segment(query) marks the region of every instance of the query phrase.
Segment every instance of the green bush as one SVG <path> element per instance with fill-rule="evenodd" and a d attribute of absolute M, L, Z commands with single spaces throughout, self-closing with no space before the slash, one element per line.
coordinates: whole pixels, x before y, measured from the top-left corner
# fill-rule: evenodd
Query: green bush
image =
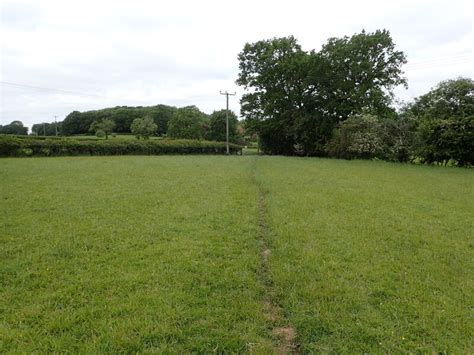
<path fill-rule="evenodd" d="M 60 156 L 83 155 L 149 155 L 172 154 L 225 154 L 226 150 L 225 143 L 219 142 L 188 140 L 156 140 L 140 141 L 118 140 L 110 141 L 94 140 L 56 139 L 21 139 L 16 137 L 0 136 L 0 156 L 4 157 L 41 156 Z M 233 154 L 237 154 L 241 152 L 241 147 L 231 143 L 229 151 Z"/>
<path fill-rule="evenodd" d="M 328 152 L 330 156 L 339 158 L 350 159 L 356 158 L 369 159 L 381 156 L 383 148 L 383 142 L 380 136 L 380 124 L 376 116 L 367 114 L 352 116 L 340 124 L 328 146 Z"/>
<path fill-rule="evenodd" d="M 102 130 L 100 129 L 96 131 L 95 134 L 96 137 L 102 138 L 106 136 L 106 133 Z"/>
<path fill-rule="evenodd" d="M 474 116 L 468 116 L 466 117 L 451 117 L 444 119 L 438 119 L 426 118 L 421 122 L 419 131 L 422 143 L 419 151 L 419 155 L 422 161 L 429 164 L 438 163 L 448 164 L 450 162 L 460 166 L 468 166 L 474 164 Z"/>
<path fill-rule="evenodd" d="M 23 147 L 24 140 L 20 138 L 13 136 L 0 135 L 0 156 L 16 156 L 20 151 Z"/>

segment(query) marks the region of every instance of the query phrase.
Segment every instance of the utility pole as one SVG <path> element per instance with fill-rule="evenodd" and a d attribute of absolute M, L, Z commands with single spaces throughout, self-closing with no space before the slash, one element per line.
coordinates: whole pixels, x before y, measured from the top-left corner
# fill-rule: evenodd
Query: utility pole
<path fill-rule="evenodd" d="M 58 136 L 57 122 L 56 118 L 57 120 L 57 116 L 56 115 L 54 116 L 55 120 L 55 135 Z"/>
<path fill-rule="evenodd" d="M 43 131 L 45 137 L 46 135 L 46 124 L 47 123 L 43 122 Z"/>
<path fill-rule="evenodd" d="M 226 96 L 226 154 L 228 155 L 230 154 L 229 147 L 229 103 L 229 96 L 234 96 L 236 95 L 235 91 L 233 94 L 226 91 L 224 92 L 220 91 L 220 94 Z"/>

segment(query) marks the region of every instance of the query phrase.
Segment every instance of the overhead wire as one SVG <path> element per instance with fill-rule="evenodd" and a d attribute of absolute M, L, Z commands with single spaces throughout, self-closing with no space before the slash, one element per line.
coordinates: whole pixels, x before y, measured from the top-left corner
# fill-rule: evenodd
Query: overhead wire
<path fill-rule="evenodd" d="M 444 57 L 432 58 L 408 63 L 402 66 L 403 70 L 411 72 L 426 69 L 431 69 L 436 67 L 463 64 L 472 61 L 472 57 L 469 53 L 459 54 L 459 55 Z M 114 97 L 96 94 L 86 93 L 77 91 L 52 88 L 33 85 L 13 82 L 5 81 L 0 81 L 0 85 L 9 87 L 32 90 L 45 93 L 74 95 L 83 97 L 100 98 L 112 100 L 119 100 L 145 103 L 148 101 L 137 99 Z M 334 74 L 333 78 L 338 78 L 340 77 Z M 330 77 L 326 77 L 328 80 Z"/>

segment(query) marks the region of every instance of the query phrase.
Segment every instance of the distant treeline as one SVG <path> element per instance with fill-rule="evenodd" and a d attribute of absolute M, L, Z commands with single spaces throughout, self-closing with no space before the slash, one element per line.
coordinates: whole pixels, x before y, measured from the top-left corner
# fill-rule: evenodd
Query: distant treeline
<path fill-rule="evenodd" d="M 19 135 L 27 135 L 28 133 L 28 127 L 23 126 L 23 123 L 20 121 L 14 121 L 7 125 L 0 125 L 0 134 Z"/>
<path fill-rule="evenodd" d="M 74 111 L 67 115 L 64 121 L 55 123 L 40 123 L 32 125 L 32 134 L 39 136 L 53 136 L 57 135 L 63 136 L 97 134 L 104 130 L 108 133 L 127 134 L 132 133 L 138 137 L 149 136 L 166 136 L 177 139 L 201 139 L 215 141 L 225 141 L 226 110 L 215 111 L 209 115 L 201 111 L 195 106 L 188 106 L 179 108 L 165 105 L 157 105 L 145 107 L 133 107 L 121 106 L 85 112 Z M 241 143 L 242 137 L 238 130 L 238 120 L 236 114 L 229 110 L 229 140 L 234 143 Z M 149 128 L 145 128 L 146 134 L 140 127 L 145 119 L 149 120 Z M 9 134 L 22 134 L 13 132 Z"/>
<path fill-rule="evenodd" d="M 62 129 L 62 122 L 55 122 L 49 123 L 43 122 L 45 123 L 41 123 L 35 124 L 33 125 L 31 130 L 34 135 L 43 136 L 53 136 L 58 135 L 61 133 Z"/>
<path fill-rule="evenodd" d="M 161 135 L 166 134 L 167 130 L 167 126 L 169 121 L 177 110 L 176 107 L 164 105 L 155 105 L 157 106 L 139 107 L 118 106 L 111 108 L 82 112 L 74 111 L 67 115 L 65 119 L 60 124 L 59 130 L 61 135 L 69 135 L 86 134 L 90 133 L 90 128 L 93 122 L 100 122 L 107 119 L 112 120 L 115 124 L 114 132 L 119 133 L 131 133 L 130 127 L 135 118 L 151 117 L 158 127 L 156 134 Z M 32 128 L 33 134 L 44 135 L 43 124 L 35 124 Z M 46 135 L 55 135 L 55 130 L 54 123 L 49 123 L 47 127 Z"/>

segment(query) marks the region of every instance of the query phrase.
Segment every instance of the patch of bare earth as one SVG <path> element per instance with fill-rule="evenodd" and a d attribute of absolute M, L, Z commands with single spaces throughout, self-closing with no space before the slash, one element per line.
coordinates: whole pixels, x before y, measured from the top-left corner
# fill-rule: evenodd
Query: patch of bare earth
<path fill-rule="evenodd" d="M 272 330 L 272 334 L 278 337 L 280 341 L 279 347 L 275 351 L 280 354 L 296 353 L 297 350 L 295 342 L 295 336 L 296 334 L 294 328 L 290 327 L 277 327 Z"/>

